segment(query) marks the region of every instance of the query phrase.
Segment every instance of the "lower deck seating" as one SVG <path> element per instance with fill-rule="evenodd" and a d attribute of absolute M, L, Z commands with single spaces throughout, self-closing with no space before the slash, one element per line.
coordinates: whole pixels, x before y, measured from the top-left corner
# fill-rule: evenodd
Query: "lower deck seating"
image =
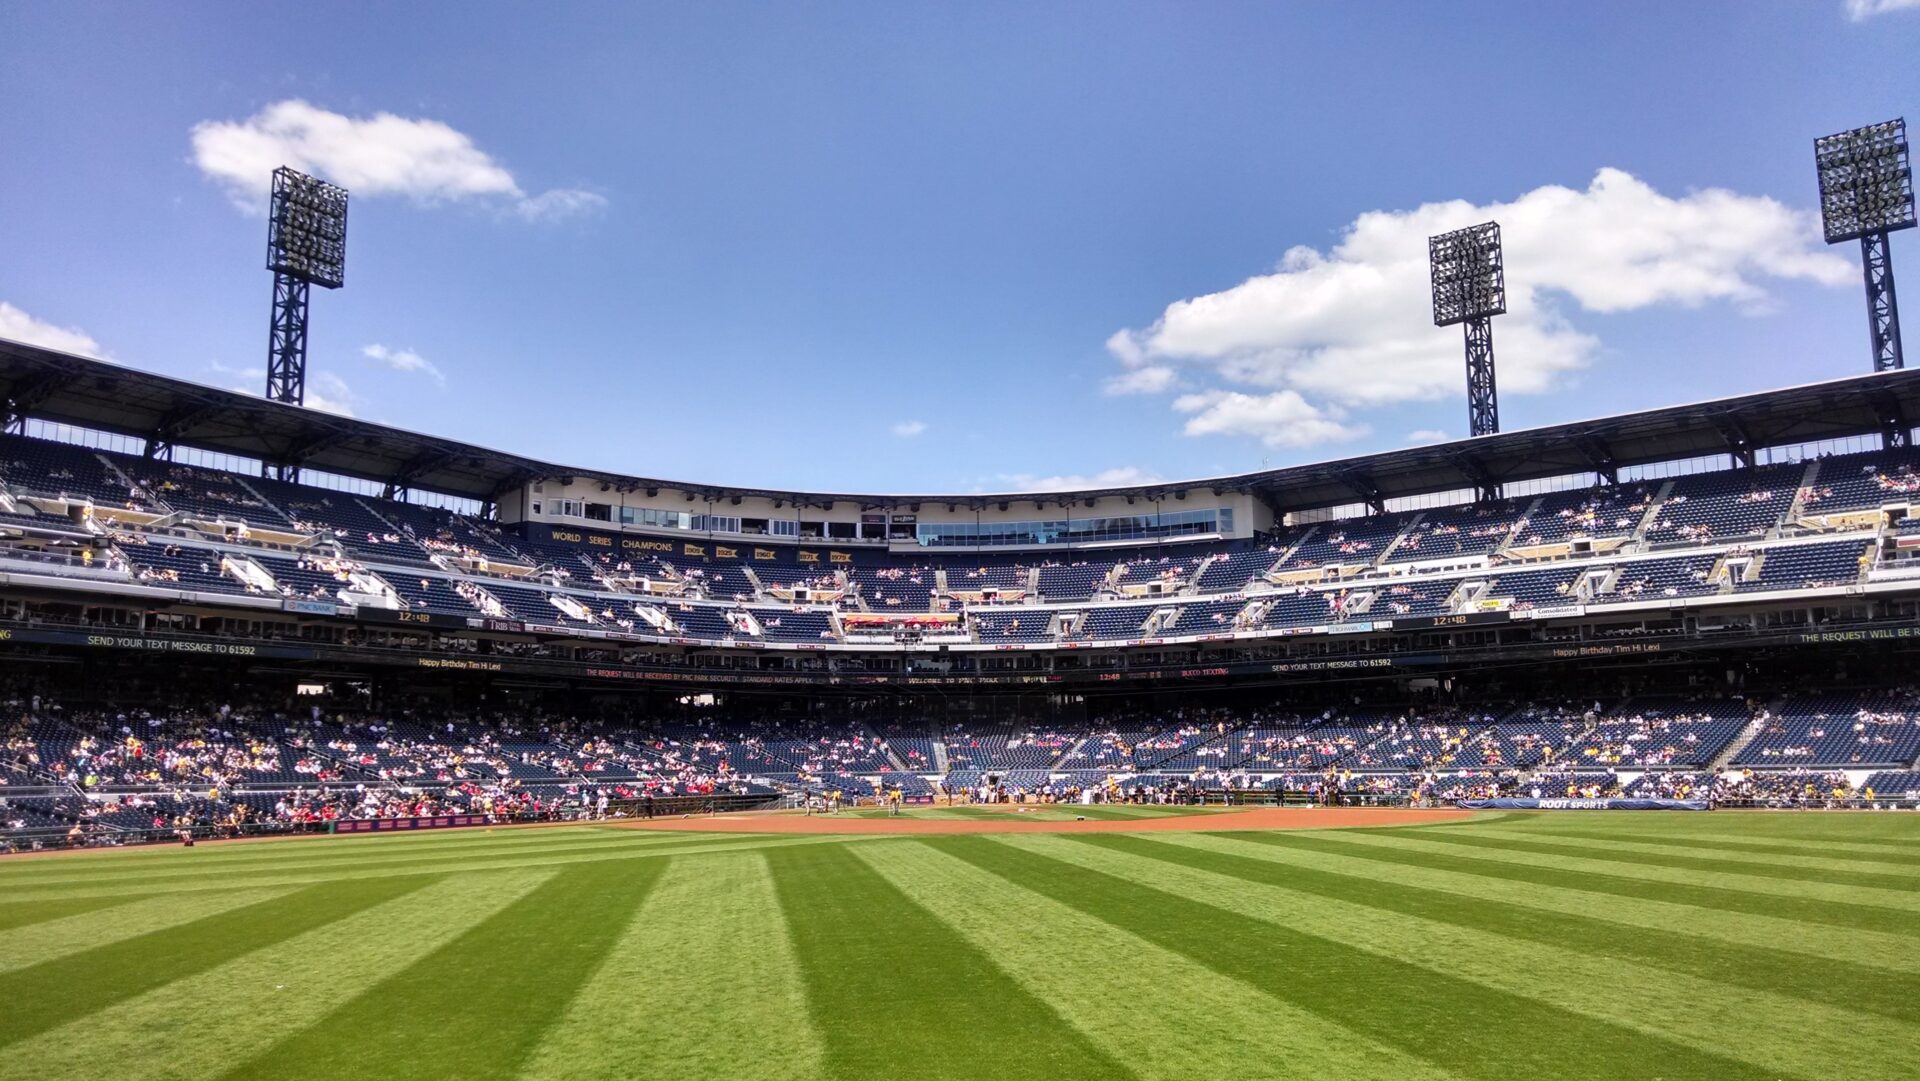
<path fill-rule="evenodd" d="M 1920 698 L 1908 692 L 1811 694 L 1787 697 L 1760 716 L 1757 734 L 1735 759 L 1735 766 L 1768 767 L 1908 767 L 1920 753 Z"/>

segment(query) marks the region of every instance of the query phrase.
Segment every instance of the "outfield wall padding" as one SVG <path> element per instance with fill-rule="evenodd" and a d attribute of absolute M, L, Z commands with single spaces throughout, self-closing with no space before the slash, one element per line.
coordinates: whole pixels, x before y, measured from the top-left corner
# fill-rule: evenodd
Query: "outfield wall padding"
<path fill-rule="evenodd" d="M 1496 798 L 1457 801 L 1457 806 L 1463 809 L 1475 810 L 1539 809 L 1544 810 L 1675 810 L 1704 811 L 1710 809 L 1709 802 L 1702 800 L 1605 798 L 1599 799 L 1564 798 Z"/>

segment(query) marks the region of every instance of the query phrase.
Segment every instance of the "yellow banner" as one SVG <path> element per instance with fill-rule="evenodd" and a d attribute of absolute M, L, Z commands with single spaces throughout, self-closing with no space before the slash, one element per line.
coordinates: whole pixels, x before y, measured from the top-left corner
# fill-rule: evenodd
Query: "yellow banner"
<path fill-rule="evenodd" d="M 818 552 L 807 552 L 803 551 L 798 553 L 798 560 L 802 563 L 811 563 L 816 564 L 820 562 L 820 558 Z"/>
<path fill-rule="evenodd" d="M 683 554 L 691 556 L 702 556 L 706 555 L 704 546 L 687 543 L 683 545 Z"/>
<path fill-rule="evenodd" d="M 775 551 L 763 548 L 755 548 L 753 551 L 753 559 L 764 561 L 772 561 L 777 559 L 777 555 Z"/>
<path fill-rule="evenodd" d="M 722 546 L 715 546 L 715 557 L 723 559 L 738 559 L 738 553 L 736 549 Z"/>
<path fill-rule="evenodd" d="M 829 558 L 832 563 L 850 563 L 853 561 L 850 554 L 842 552 L 833 551 L 829 553 Z"/>

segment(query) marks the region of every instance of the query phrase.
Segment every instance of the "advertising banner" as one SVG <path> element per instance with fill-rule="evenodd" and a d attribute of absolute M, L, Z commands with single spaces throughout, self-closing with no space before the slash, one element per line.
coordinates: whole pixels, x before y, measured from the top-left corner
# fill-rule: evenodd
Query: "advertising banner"
<path fill-rule="evenodd" d="M 1496 798 L 1457 801 L 1458 808 L 1474 810 L 1504 810 L 1515 809 L 1538 810 L 1691 810 L 1704 811 L 1709 809 L 1708 801 L 1701 800 L 1607 798 L 1597 799 L 1563 798 Z"/>

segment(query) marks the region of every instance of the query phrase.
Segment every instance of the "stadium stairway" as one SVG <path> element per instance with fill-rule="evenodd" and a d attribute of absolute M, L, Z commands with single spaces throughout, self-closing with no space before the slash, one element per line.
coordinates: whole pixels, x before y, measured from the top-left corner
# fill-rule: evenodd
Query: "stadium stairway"
<path fill-rule="evenodd" d="M 1425 516 L 1424 511 L 1412 515 L 1401 530 L 1383 547 L 1373 562 L 1372 566 L 1382 566 L 1402 544 L 1406 538 L 1414 533 Z"/>
<path fill-rule="evenodd" d="M 1489 551 L 1490 557 L 1504 554 L 1519 536 L 1531 518 L 1538 510 L 1543 500 L 1542 497 L 1536 497 L 1524 505 L 1514 518 L 1509 529 L 1496 546 Z"/>
<path fill-rule="evenodd" d="M 1279 584 L 1279 579 L 1275 576 L 1288 566 L 1300 549 L 1320 532 L 1322 525 L 1312 525 L 1302 532 L 1287 545 L 1274 562 L 1261 574 L 1256 577 L 1272 584 Z"/>
<path fill-rule="evenodd" d="M 1807 463 L 1799 485 L 1787 508 L 1783 513 L 1781 524 L 1798 522 L 1805 510 L 1805 501 L 1817 482 L 1821 464 L 1818 458 Z"/>
<path fill-rule="evenodd" d="M 1392 554 L 1409 536 L 1413 535 L 1426 516 L 1426 511 L 1410 516 L 1388 544 L 1382 546 L 1377 556 L 1371 560 L 1368 567 L 1383 567 Z"/>
<path fill-rule="evenodd" d="M 1750 719 L 1747 725 L 1707 764 L 1706 771 L 1710 774 L 1723 770 L 1757 738 L 1764 726 L 1761 717 L 1757 716 Z"/>
<path fill-rule="evenodd" d="M 1674 487 L 1674 482 L 1670 479 L 1664 482 L 1649 501 L 1646 510 L 1630 535 L 1630 542 L 1644 546 L 1647 532 L 1656 521 Z"/>
<path fill-rule="evenodd" d="M 237 483 L 246 491 L 259 501 L 265 507 L 289 523 L 288 528 L 292 530 L 293 517 L 272 500 L 268 498 L 257 488 L 250 483 L 246 478 L 236 472 L 232 474 Z"/>
<path fill-rule="evenodd" d="M 386 516 L 380 513 L 376 507 L 364 500 L 356 498 L 352 501 L 374 519 L 385 525 L 390 532 L 396 535 L 411 538 L 409 533 L 402 529 Z"/>
<path fill-rule="evenodd" d="M 1050 770 L 1057 770 L 1061 768 L 1063 763 L 1072 760 L 1095 735 L 1090 731 L 1065 749 L 1049 766 Z"/>
<path fill-rule="evenodd" d="M 1224 554 L 1216 552 L 1207 555 L 1196 564 L 1191 575 L 1187 580 L 1181 592 L 1185 594 L 1194 594 L 1199 592 L 1199 584 L 1208 567 L 1225 558 Z"/>
<path fill-rule="evenodd" d="M 107 456 L 95 453 L 93 456 L 104 465 L 106 472 L 110 474 L 130 490 L 138 489 L 144 493 L 149 501 L 157 504 L 161 502 L 144 486 L 138 483 Z"/>
<path fill-rule="evenodd" d="M 884 748 L 887 760 L 894 770 L 901 773 L 910 773 L 914 772 L 900 754 L 891 745 L 885 738 L 871 728 L 863 727 L 862 732 L 864 736 L 874 739 Z"/>

